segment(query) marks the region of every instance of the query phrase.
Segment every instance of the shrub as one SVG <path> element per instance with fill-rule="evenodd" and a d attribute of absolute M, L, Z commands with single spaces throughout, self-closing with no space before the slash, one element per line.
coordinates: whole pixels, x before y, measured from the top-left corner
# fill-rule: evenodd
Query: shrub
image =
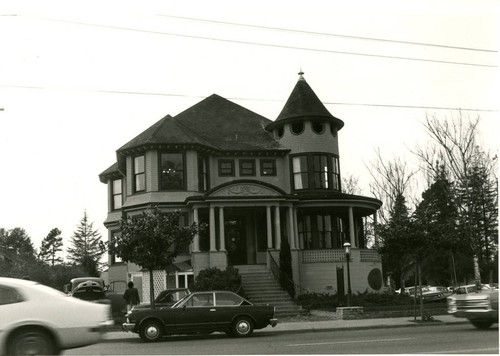
<path fill-rule="evenodd" d="M 356 306 L 361 306 L 366 308 L 389 307 L 413 305 L 413 298 L 406 295 L 402 295 L 389 293 L 371 293 L 367 292 L 352 295 L 351 305 Z M 298 302 L 303 308 L 308 309 L 334 310 L 338 307 L 345 306 L 340 303 L 337 294 L 319 293 L 308 293 L 298 296 Z"/>
<path fill-rule="evenodd" d="M 209 268 L 201 271 L 196 278 L 193 287 L 193 291 L 220 290 L 226 290 L 234 292 L 242 295 L 241 280 L 238 270 L 230 266 L 224 271 L 217 268 Z"/>

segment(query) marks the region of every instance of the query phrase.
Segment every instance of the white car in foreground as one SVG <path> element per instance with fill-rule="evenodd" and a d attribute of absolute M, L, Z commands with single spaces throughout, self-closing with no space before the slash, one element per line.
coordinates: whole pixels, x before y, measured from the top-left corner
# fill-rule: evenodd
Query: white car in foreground
<path fill-rule="evenodd" d="M 110 305 L 89 302 L 71 297 L 53 288 L 31 281 L 20 279 L 0 277 L 0 355 L 50 355 L 59 354 L 62 350 L 90 345 L 99 342 L 106 327 L 113 324 Z"/>

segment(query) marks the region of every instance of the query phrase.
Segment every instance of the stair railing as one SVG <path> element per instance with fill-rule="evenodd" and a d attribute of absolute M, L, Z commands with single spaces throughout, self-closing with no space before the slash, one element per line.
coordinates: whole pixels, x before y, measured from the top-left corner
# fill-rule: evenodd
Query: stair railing
<path fill-rule="evenodd" d="M 295 295 L 289 293 L 292 299 L 295 299 L 295 296 L 296 294 L 297 296 L 297 291 L 300 291 L 299 295 L 309 293 L 309 290 L 303 288 L 299 285 L 295 284 L 292 278 L 286 274 L 281 271 L 279 265 L 274 258 L 270 250 L 268 250 L 268 252 L 270 259 L 270 269 L 276 281 L 281 284 L 280 282 L 282 277 L 289 281 L 290 283 L 294 285 L 295 290 Z"/>

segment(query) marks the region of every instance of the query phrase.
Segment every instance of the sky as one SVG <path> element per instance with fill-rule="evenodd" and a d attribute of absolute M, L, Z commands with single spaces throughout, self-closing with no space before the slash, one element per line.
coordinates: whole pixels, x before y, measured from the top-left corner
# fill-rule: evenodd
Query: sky
<path fill-rule="evenodd" d="M 498 86 L 499 2 L 486 0 L 378 1 L 257 0 L 249 1 L 105 1 L 35 1 L 5 0 L 0 3 L 0 226 L 8 230 L 18 226 L 24 228 L 37 249 L 52 228 L 60 228 L 66 249 L 85 212 L 93 226 L 106 240 L 107 189 L 97 176 L 116 161 L 116 150 L 167 114 L 174 116 L 214 93 L 272 120 L 278 116 L 297 81 L 299 71 L 331 113 L 346 123 L 339 135 L 341 173 L 358 178 L 364 195 L 369 195 L 370 176 L 367 167 L 375 158 L 376 148 L 388 159 L 399 156 L 411 163 L 415 160 L 409 150 L 428 141 L 422 124 L 427 114 L 442 118 L 455 116 L 460 112 L 473 118 L 480 116 L 480 140 L 485 149 L 494 152 L 498 151 Z"/>

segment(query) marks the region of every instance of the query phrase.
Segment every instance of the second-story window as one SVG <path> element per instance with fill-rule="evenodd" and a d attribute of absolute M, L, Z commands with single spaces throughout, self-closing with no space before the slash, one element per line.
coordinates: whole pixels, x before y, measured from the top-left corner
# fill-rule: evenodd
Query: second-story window
<path fill-rule="evenodd" d="M 183 153 L 161 153 L 160 158 L 160 190 L 181 190 L 185 189 L 184 168 L 184 157 Z"/>
<path fill-rule="evenodd" d="M 296 190 L 340 190 L 339 158 L 331 154 L 309 153 L 292 157 L 292 169 L 294 188 Z"/>
<path fill-rule="evenodd" d="M 253 160 L 245 160 L 241 159 L 240 161 L 239 159 L 240 176 L 255 176 L 255 161 Z"/>
<path fill-rule="evenodd" d="M 113 199 L 112 206 L 112 210 L 116 210 L 121 208 L 123 200 L 122 199 L 123 196 L 122 191 L 122 179 L 112 180 L 112 193 Z"/>
<path fill-rule="evenodd" d="M 276 161 L 273 159 L 261 159 L 260 162 L 261 176 L 276 176 Z"/>
<path fill-rule="evenodd" d="M 142 156 L 138 156 L 134 157 L 134 165 L 133 169 L 134 173 L 134 192 L 140 192 L 145 190 L 145 159 L 144 155 L 140 155 Z"/>
<path fill-rule="evenodd" d="M 307 156 L 303 155 L 293 157 L 293 171 L 294 185 L 294 189 L 299 190 L 304 189 L 308 189 L 309 187 L 308 175 Z"/>
<path fill-rule="evenodd" d="M 219 163 L 219 176 L 231 176 L 231 177 L 235 175 L 234 168 L 234 160 L 230 159 L 222 159 L 218 161 Z"/>
<path fill-rule="evenodd" d="M 199 191 L 207 191 L 209 188 L 209 183 L 208 162 L 208 157 L 202 155 L 198 157 L 198 173 Z"/>
<path fill-rule="evenodd" d="M 314 188 L 319 189 L 328 189 L 329 187 L 328 161 L 326 155 L 313 155 L 313 166 L 314 184 Z"/>

